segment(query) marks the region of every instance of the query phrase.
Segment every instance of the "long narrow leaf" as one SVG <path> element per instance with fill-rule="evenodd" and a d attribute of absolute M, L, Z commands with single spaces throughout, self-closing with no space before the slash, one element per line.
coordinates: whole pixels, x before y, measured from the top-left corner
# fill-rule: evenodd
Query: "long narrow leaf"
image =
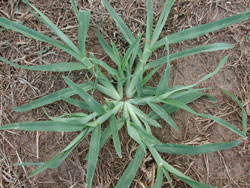
<path fill-rule="evenodd" d="M 40 173 L 49 168 L 53 168 L 52 167 L 54 163 L 58 163 L 57 161 L 64 157 L 64 153 L 60 153 L 58 154 L 48 161 L 39 167 L 29 175 L 29 177 L 33 177 L 35 175 Z M 68 154 L 67 152 L 66 154 Z"/>
<path fill-rule="evenodd" d="M 113 141 L 115 148 L 116 152 L 120 158 L 122 157 L 121 148 L 120 139 L 119 141 L 118 126 L 117 121 L 114 115 L 112 116 L 111 117 L 110 122 L 110 126 L 113 139 Z"/>
<path fill-rule="evenodd" d="M 145 153 L 144 154 L 144 150 L 142 146 L 140 146 L 137 150 L 135 156 L 133 160 L 128 166 L 124 172 L 122 176 L 119 181 L 115 187 L 116 188 L 128 188 L 132 182 L 141 164 Z"/>
<path fill-rule="evenodd" d="M 63 97 L 61 97 L 62 99 L 70 104 L 80 108 L 83 110 L 85 110 L 89 112 L 92 112 L 92 110 L 85 102 L 71 98 L 67 97 L 69 98 Z"/>
<path fill-rule="evenodd" d="M 104 94 L 116 100 L 120 100 L 121 97 L 120 96 L 117 92 L 114 92 L 114 90 L 107 88 L 101 85 L 97 84 L 96 86 L 96 90 L 97 89 Z"/>
<path fill-rule="evenodd" d="M 97 80 L 102 84 L 96 84 L 96 88 L 100 91 L 107 95 L 116 100 L 120 100 L 122 97 L 122 95 L 120 95 L 111 82 L 105 77 L 98 77 Z"/>
<path fill-rule="evenodd" d="M 245 133 L 244 133 L 238 129 L 228 122 L 214 116 L 210 115 L 206 115 L 198 113 L 193 110 L 185 104 L 179 101 L 174 100 L 170 99 L 166 100 L 161 100 L 166 104 L 168 104 L 177 107 L 200 117 L 207 118 L 213 120 L 219 124 L 231 130 L 231 131 L 244 138 L 246 137 Z"/>
<path fill-rule="evenodd" d="M 157 67 L 148 73 L 147 73 L 143 79 L 143 84 L 144 86 L 159 69 L 161 67 L 159 66 Z"/>
<path fill-rule="evenodd" d="M 73 132 L 82 130 L 85 126 L 86 127 L 84 124 L 78 124 L 69 122 L 65 122 L 47 121 L 37 121 L 33 122 L 25 122 L 9 124 L 0 127 L 0 130 L 5 130 L 14 129 L 18 130 L 37 131 L 42 131 L 59 132 Z"/>
<path fill-rule="evenodd" d="M 241 109 L 242 113 L 242 123 L 243 133 L 246 134 L 247 128 L 247 115 L 245 110 L 243 106 L 239 100 L 227 91 L 223 89 L 221 90 L 227 95 L 232 98 L 232 100 L 236 102 Z"/>
<path fill-rule="evenodd" d="M 131 44 L 132 44 L 135 39 L 135 38 L 132 33 L 127 26 L 123 21 L 117 14 L 111 6 L 107 0 L 102 0 L 103 3 L 107 10 L 114 20 L 120 29 L 124 36 L 127 41 Z"/>
<path fill-rule="evenodd" d="M 22 163 L 16 163 L 15 166 L 40 166 L 44 164 L 44 162 L 36 163 L 29 162 L 26 162 Z"/>
<path fill-rule="evenodd" d="M 130 108 L 134 109 L 133 110 L 140 119 L 147 122 L 149 124 L 156 127 L 160 127 L 161 129 L 161 125 L 155 120 L 151 118 L 149 118 L 147 114 L 146 114 L 138 108 L 133 105 L 130 105 Z"/>
<path fill-rule="evenodd" d="M 167 57 L 167 66 L 163 76 L 162 77 L 157 87 L 156 94 L 158 96 L 162 94 L 163 94 L 166 89 L 167 86 L 168 88 L 168 83 L 170 76 L 171 68 L 169 56 L 169 45 L 167 37 L 165 38 L 166 40 L 165 39 L 166 43 Z"/>
<path fill-rule="evenodd" d="M 95 58 L 90 58 L 90 59 L 93 63 L 101 66 L 106 69 L 109 74 L 117 76 L 118 73 L 117 70 L 111 67 L 105 63 L 105 62 Z"/>
<path fill-rule="evenodd" d="M 78 17 L 79 12 L 77 6 L 76 2 L 74 1 L 76 0 L 71 0 L 71 4 L 76 15 Z"/>
<path fill-rule="evenodd" d="M 15 67 L 16 67 L 28 70 L 39 71 L 57 72 L 63 72 L 70 71 L 81 70 L 86 68 L 83 64 L 79 63 L 68 62 L 62 63 L 57 63 L 46 65 L 29 66 L 19 65 L 9 61 L 8 60 L 1 57 L 0 56 L 0 61 L 2 61 L 6 63 Z"/>
<path fill-rule="evenodd" d="M 129 61 L 130 56 L 134 53 L 132 52 L 136 52 L 139 47 L 140 40 L 142 35 L 139 35 L 136 39 L 130 46 L 126 52 L 122 60 L 121 66 L 122 70 L 125 70 L 126 66 Z"/>
<path fill-rule="evenodd" d="M 90 115 L 85 114 L 85 116 L 77 117 L 63 117 L 61 116 L 57 117 L 49 116 L 46 111 L 45 113 L 49 119 L 53 121 L 58 122 L 73 124 L 77 124 L 84 125 L 83 127 L 84 127 L 88 126 L 86 125 L 91 119 L 95 118 L 98 114 L 96 113 L 88 114 Z"/>
<path fill-rule="evenodd" d="M 163 168 L 164 169 L 162 169 L 164 174 L 167 179 L 169 184 L 170 184 L 171 188 L 173 188 L 172 178 L 170 176 L 169 172 L 167 170 Z"/>
<path fill-rule="evenodd" d="M 167 19 L 172 6 L 173 6 L 173 5 L 175 1 L 176 0 L 169 0 L 165 2 L 164 6 L 159 19 L 157 23 L 156 27 L 151 40 L 151 48 L 153 47 L 155 43 L 158 39 L 162 30 L 165 25 L 165 23 Z"/>
<path fill-rule="evenodd" d="M 88 167 L 86 180 L 87 188 L 91 188 L 92 184 L 92 182 L 96 167 L 98 158 L 99 149 L 100 145 L 101 131 L 101 127 L 99 124 L 93 131 L 91 138 L 90 145 L 88 161 Z"/>
<path fill-rule="evenodd" d="M 26 36 L 44 42 L 46 42 L 55 46 L 70 54 L 74 57 L 79 60 L 81 60 L 81 56 L 79 56 L 79 54 L 75 52 L 70 48 L 66 46 L 60 42 L 49 37 L 43 34 L 32 29 L 17 23 L 9 20 L 5 18 L 1 17 L 0 18 L 0 25 L 8 29 L 21 33 Z"/>
<path fill-rule="evenodd" d="M 23 0 L 26 4 L 34 9 L 40 16 L 40 17 L 35 16 L 41 21 L 57 35 L 61 40 L 65 42 L 65 44 L 67 44 L 74 52 L 79 53 L 79 50 L 69 38 L 59 29 L 58 28 L 51 20 L 34 6 L 27 1 L 28 0 Z"/>
<path fill-rule="evenodd" d="M 111 40 L 111 44 L 113 52 L 115 56 L 115 63 L 117 64 L 119 71 L 121 68 L 121 58 L 118 50 L 114 42 Z"/>
<path fill-rule="evenodd" d="M 146 148 L 145 145 L 141 139 L 140 135 L 139 135 L 136 130 L 132 125 L 131 127 L 131 122 L 127 121 L 127 130 L 130 137 L 134 140 L 141 146 L 143 146 L 143 147 L 146 152 Z"/>
<path fill-rule="evenodd" d="M 111 135 L 112 135 L 111 131 L 111 127 L 109 125 L 104 131 L 101 136 L 100 143 L 99 152 L 108 140 Z M 121 120 L 119 120 L 118 123 L 118 130 L 120 130 L 123 126 L 125 121 Z M 86 157 L 87 160 L 88 156 L 88 154 Z"/>
<path fill-rule="evenodd" d="M 167 176 L 167 180 L 168 178 L 169 180 L 168 175 L 169 177 L 168 172 L 172 173 L 172 174 L 181 179 L 181 180 L 195 188 L 214 188 L 214 187 L 198 182 L 193 180 L 175 168 L 162 159 L 158 152 L 153 146 L 149 145 L 147 145 L 150 151 L 158 165 L 159 165 L 164 169 L 166 170 L 165 175 Z"/>
<path fill-rule="evenodd" d="M 45 96 L 33 101 L 30 103 L 17 107 L 16 106 L 13 110 L 18 112 L 22 112 L 34 109 L 51 103 L 61 100 L 65 97 L 67 97 L 66 98 L 76 94 L 77 93 L 70 88 L 66 88 L 55 92 L 51 94 Z M 86 91 L 88 91 L 92 89 L 93 87 L 93 83 L 91 82 L 88 83 L 77 85 L 81 88 Z"/>
<path fill-rule="evenodd" d="M 64 153 L 63 154 L 62 156 L 58 158 L 58 160 L 51 164 L 50 167 L 53 168 L 57 168 L 69 155 L 73 150 L 85 137 L 85 136 L 89 134 L 89 133 L 92 129 L 93 128 L 89 128 L 84 130 L 74 138 L 60 153 Z"/>
<path fill-rule="evenodd" d="M 164 164 L 163 167 L 168 171 L 175 175 L 175 176 L 179 178 L 184 182 L 191 186 L 191 187 L 198 188 L 215 188 L 215 187 L 202 183 L 198 182 L 194 180 L 193 180 L 178 170 L 174 168 L 174 167 L 170 165 L 166 162 L 164 160 Z"/>
<path fill-rule="evenodd" d="M 63 77 L 65 81 L 71 88 L 73 90 L 85 101 L 92 110 L 96 112 L 100 115 L 104 113 L 105 113 L 105 111 L 101 104 L 99 103 L 90 95 L 80 87 L 68 78 L 64 76 Z"/>
<path fill-rule="evenodd" d="M 149 44 L 151 40 L 153 29 L 153 4 L 152 0 L 147 0 L 147 18 L 146 33 L 146 44 Z"/>
<path fill-rule="evenodd" d="M 236 23 L 237 23 L 241 22 L 250 18 L 250 11 L 249 11 L 242 13 L 228 17 L 223 19 L 198 26 L 193 27 L 168 36 L 169 42 L 170 44 L 179 42 L 194 38 L 201 36 L 207 33 L 211 32 L 227 27 Z M 156 49 L 164 45 L 165 43 L 164 38 L 163 38 L 155 44 L 154 49 Z"/>
<path fill-rule="evenodd" d="M 160 152 L 176 154 L 189 155 L 197 155 L 202 154 L 219 151 L 229 149 L 237 146 L 242 142 L 238 141 L 231 141 L 233 142 L 215 143 L 209 144 L 205 144 L 198 146 L 194 146 L 182 144 L 172 144 L 174 143 L 159 144 L 155 145 L 155 148 Z"/>
<path fill-rule="evenodd" d="M 78 23 L 79 21 L 78 26 L 79 24 L 78 31 L 78 41 L 80 49 L 81 54 L 82 52 L 83 57 L 86 57 L 87 53 L 86 55 L 86 49 L 85 44 L 88 30 L 89 26 L 90 18 L 90 11 L 79 11 L 78 14 Z"/>
<path fill-rule="evenodd" d="M 113 50 L 108 44 L 102 36 L 100 31 L 98 29 L 97 37 L 98 35 L 98 40 L 100 44 L 104 50 L 112 60 L 114 62 L 116 62 L 116 58 L 114 52 L 113 54 Z"/>
<path fill-rule="evenodd" d="M 195 92 L 188 94 L 179 98 L 175 98 L 175 100 L 180 101 L 185 104 L 187 104 L 192 102 L 200 98 L 200 97 L 204 96 L 204 94 L 200 92 Z M 174 106 L 168 105 L 165 104 L 164 106 L 163 104 L 162 108 L 167 112 L 165 113 L 170 114 L 176 111 L 177 109 L 178 111 L 178 108 Z M 149 117 L 154 119 L 158 119 L 161 117 L 158 115 L 153 110 L 149 115 Z"/>
<path fill-rule="evenodd" d="M 141 62 L 139 63 L 138 63 L 135 71 L 130 82 L 128 87 L 126 91 L 127 96 L 130 98 L 134 95 L 135 91 L 135 89 L 138 85 L 139 80 L 141 80 L 142 83 L 142 77 L 141 79 L 144 70 L 144 66 Z"/>
<path fill-rule="evenodd" d="M 131 123 L 131 124 L 136 131 L 143 139 L 143 140 L 147 140 L 147 142 L 149 142 L 151 144 L 158 144 L 156 143 L 160 144 L 161 142 L 151 134 L 147 132 L 144 128 L 142 128 L 137 125 L 133 123 Z"/>
<path fill-rule="evenodd" d="M 204 81 L 208 79 L 218 73 L 220 69 L 224 66 L 227 61 L 229 57 L 228 55 L 226 56 L 220 61 L 218 65 L 214 71 L 206 75 L 201 79 L 197 82 L 191 85 L 185 86 L 178 88 L 175 90 L 168 92 L 167 92 L 159 97 L 162 99 L 168 98 L 171 95 L 179 91 L 181 91 L 195 87 L 195 86 Z"/>
<path fill-rule="evenodd" d="M 174 121 L 173 120 L 166 112 L 161 106 L 155 103 L 148 103 L 148 104 L 155 113 L 157 114 L 163 119 L 173 128 L 176 130 L 178 130 L 178 128 Z"/>
<path fill-rule="evenodd" d="M 154 188 L 162 188 L 163 174 L 162 167 L 160 166 L 158 166 L 157 171 L 156 182 L 155 180 Z"/>
<path fill-rule="evenodd" d="M 225 43 L 212 43 L 214 44 L 210 44 L 202 46 L 192 48 L 180 51 L 173 54 L 170 54 L 169 59 L 170 61 L 184 57 L 194 55 L 200 53 L 207 52 L 211 52 L 220 50 L 224 50 L 233 48 L 233 45 Z M 163 57 L 151 62 L 145 66 L 146 71 L 147 70 L 156 67 L 160 66 L 168 62 L 168 56 L 165 56 Z"/>
<path fill-rule="evenodd" d="M 48 161 L 39 167 L 28 176 L 31 177 L 47 169 L 48 168 L 54 168 L 58 166 L 71 152 L 78 144 L 78 143 L 82 141 L 84 137 L 88 134 L 88 129 L 86 129 L 80 133 L 67 147 L 58 154 Z"/>

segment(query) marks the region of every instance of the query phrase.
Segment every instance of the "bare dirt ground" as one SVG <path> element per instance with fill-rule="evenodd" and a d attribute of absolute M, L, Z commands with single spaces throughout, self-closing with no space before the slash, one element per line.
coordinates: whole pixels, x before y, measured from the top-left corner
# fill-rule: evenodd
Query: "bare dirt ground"
<path fill-rule="evenodd" d="M 218 99 L 217 105 L 213 105 L 204 98 L 194 102 L 191 107 L 200 113 L 210 113 L 226 120 L 239 127 L 241 122 L 240 111 L 236 104 L 220 92 L 220 88 L 226 89 L 240 100 L 244 106 L 249 118 L 250 114 L 249 104 L 250 100 L 250 20 L 247 21 L 213 33 L 208 34 L 202 37 L 170 46 L 172 52 L 200 45 L 216 42 L 227 42 L 235 45 L 232 50 L 197 55 L 172 62 L 173 70 L 171 84 L 188 84 L 193 83 L 204 75 L 212 71 L 218 63 L 226 54 L 230 54 L 230 58 L 226 65 L 217 75 L 202 84 L 198 87 L 211 87 L 210 93 Z M 26 178 L 36 167 L 23 167 L 15 166 L 15 163 L 26 162 L 41 162 L 49 159 L 63 148 L 76 136 L 75 132 L 66 134 L 17 131 L 0 131 L 0 188 L 31 188 L 54 188 L 71 187 L 80 188 L 85 186 L 85 178 L 87 167 L 85 157 L 88 150 L 89 138 L 85 139 L 60 167 L 54 170 L 50 169 L 30 179 Z M 171 164 L 189 176 L 195 179 L 219 188 L 245 188 L 250 187 L 250 132 L 248 119 L 248 138 L 244 140 L 240 146 L 226 151 L 196 156 L 170 155 L 165 153 L 164 158 Z M 23 113 L 14 112 L 12 108 L 29 102 L 40 97 L 66 87 L 60 73 L 34 72 L 15 68 L 0 62 L 0 125 L 22 121 L 46 120 L 42 108 Z M 192 26 L 206 23 L 250 9 L 250 4 L 249 0 L 226 1 L 204 0 L 200 1 L 188 0 L 178 0 L 174 6 L 161 36 L 179 31 Z M 233 133 L 209 120 L 198 118 L 182 111 L 172 114 L 181 130 L 177 132 L 166 126 L 161 130 L 153 129 L 156 137 L 165 142 L 196 144 L 202 144 L 212 142 L 228 141 L 238 139 Z M 12 61 L 25 65 L 35 65 L 73 61 L 68 55 L 49 45 L 34 40 L 8 30 L 0 31 L 0 55 Z M 137 146 L 135 142 L 130 139 L 125 130 L 121 130 L 120 136 L 123 147 L 123 158 L 119 159 L 116 154 L 111 139 L 101 151 L 94 181 L 95 186 L 104 188 L 113 187 L 126 167 L 132 159 Z M 104 53 L 97 41 L 96 34 L 98 24 L 103 20 L 102 32 L 107 41 L 111 39 L 118 45 L 120 50 L 127 47 L 121 34 L 99 0 L 78 0 L 79 6 L 92 11 L 92 16 L 89 35 L 87 39 L 87 45 L 88 51 L 100 57 L 105 57 Z M 29 0 L 53 20 L 61 29 L 75 41 L 77 40 L 77 21 L 73 13 L 69 0 L 46 1 L 42 0 Z M 136 36 L 145 30 L 146 16 L 146 0 L 131 1 L 127 0 L 117 1 L 111 0 L 112 5 L 125 21 Z M 25 5 L 20 0 L 0 0 L 0 15 L 21 23 L 51 36 L 52 34 L 47 28 L 34 18 Z M 145 159 L 131 187 L 151 187 L 154 181 L 156 166 L 149 154 Z M 60 115 L 66 112 L 72 112 L 80 110 L 62 102 L 45 106 L 50 115 Z M 92 79 L 84 70 L 64 74 L 70 76 L 74 81 L 79 83 Z M 158 17 L 164 1 L 160 0 L 154 2 L 154 16 Z M 175 188 L 190 187 L 173 177 Z M 158 83 L 164 68 L 152 79 L 151 84 Z M 153 59 L 163 55 L 163 50 L 159 50 Z M 165 179 L 162 187 L 170 187 Z"/>

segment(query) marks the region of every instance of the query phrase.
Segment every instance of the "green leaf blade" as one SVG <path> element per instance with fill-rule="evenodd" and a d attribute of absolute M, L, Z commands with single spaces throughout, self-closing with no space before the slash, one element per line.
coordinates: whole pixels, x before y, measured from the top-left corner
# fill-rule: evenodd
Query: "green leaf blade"
<path fill-rule="evenodd" d="M 78 54 L 68 47 L 64 45 L 60 42 L 49 37 L 43 34 L 32 29 L 22 25 L 14 22 L 2 17 L 0 17 L 0 25 L 6 28 L 20 33 L 28 37 L 30 37 L 37 40 L 44 42 L 46 42 L 55 46 L 70 54 L 79 60 L 80 59 L 79 54 Z"/>
<path fill-rule="evenodd" d="M 35 10 L 40 16 L 40 17 L 37 15 L 33 13 L 37 18 L 41 21 L 57 35 L 61 40 L 71 48 L 74 52 L 79 53 L 79 50 L 69 38 L 59 29 L 58 28 L 51 20 L 34 6 L 27 1 L 28 0 L 23 0 L 26 4 Z"/>
<path fill-rule="evenodd" d="M 240 108 L 242 112 L 242 126 L 243 132 L 246 136 L 247 126 L 247 114 L 243 106 L 239 100 L 237 98 L 227 91 L 223 89 L 221 90 L 228 96 L 232 98 L 232 100 L 236 102 Z"/>
<path fill-rule="evenodd" d="M 76 0 L 71 0 L 71 4 L 76 15 L 78 17 L 79 12 L 77 6 L 76 2 L 74 1 Z"/>
<path fill-rule="evenodd" d="M 161 106 L 155 103 L 148 103 L 148 104 L 152 110 L 156 113 L 163 119 L 173 128 L 176 130 L 178 130 L 178 128 L 174 121 L 173 120 L 166 112 Z"/>
<path fill-rule="evenodd" d="M 214 71 L 206 75 L 201 79 L 197 82 L 191 85 L 185 86 L 184 86 L 177 88 L 176 89 L 165 93 L 159 96 L 160 101 L 161 99 L 165 99 L 167 98 L 173 94 L 177 92 L 186 90 L 194 87 L 200 83 L 210 78 L 219 72 L 222 67 L 224 66 L 227 61 L 229 57 L 229 55 L 226 56 L 220 61 L 218 65 Z"/>
<path fill-rule="evenodd" d="M 205 144 L 197 146 L 194 146 L 182 144 L 171 144 L 173 143 L 159 144 L 155 145 L 155 147 L 159 152 L 176 154 L 187 155 L 196 155 L 219 151 L 229 149 L 237 146 L 242 142 L 238 141 L 234 141 L 230 142 L 218 143 Z"/>
<path fill-rule="evenodd" d="M 92 110 L 85 102 L 71 98 L 67 97 L 69 98 L 65 97 L 61 97 L 62 99 L 63 100 L 69 103 L 70 104 L 80 108 L 83 110 L 90 112 L 92 112 Z"/>
<path fill-rule="evenodd" d="M 98 30 L 97 34 L 98 38 L 98 40 L 100 44 L 104 50 L 112 60 L 114 62 L 116 62 L 116 58 L 114 52 L 113 54 L 113 50 L 108 44 L 102 36 L 101 32 Z"/>
<path fill-rule="evenodd" d="M 89 154 L 88 161 L 88 167 L 86 180 L 87 188 L 91 188 L 92 184 L 92 182 L 94 175 L 98 159 L 99 148 L 100 146 L 101 130 L 101 126 L 99 125 L 96 127 L 95 127 L 92 133 L 90 144 Z"/>
<path fill-rule="evenodd" d="M 65 72 L 79 70 L 85 69 L 85 66 L 83 65 L 84 64 L 71 62 L 55 63 L 47 65 L 28 66 L 27 66 L 16 64 L 12 62 L 8 61 L 8 60 L 1 57 L 0 56 L 0 60 L 12 66 L 28 70 L 39 71 L 56 72 Z"/>
<path fill-rule="evenodd" d="M 142 162 L 144 155 L 144 150 L 142 146 L 140 146 L 137 150 L 135 156 L 133 160 L 128 166 L 124 172 L 122 176 L 119 181 L 115 187 L 116 188 L 128 188 L 132 182 Z"/>
<path fill-rule="evenodd" d="M 118 153 L 119 158 L 121 158 L 122 157 L 121 146 L 119 138 L 118 130 L 118 126 L 117 121 L 114 115 L 112 116 L 111 117 L 110 122 L 110 126 L 113 139 L 113 141 L 115 148 L 117 155 Z"/>
<path fill-rule="evenodd" d="M 198 113 L 193 110 L 185 104 L 182 103 L 182 102 L 170 99 L 166 100 L 162 100 L 163 103 L 171 105 L 177 107 L 200 117 L 207 118 L 213 120 L 219 124 L 227 128 L 238 135 L 244 138 L 246 137 L 245 133 L 241 131 L 228 122 L 214 116 L 210 115 L 206 115 Z"/>
<path fill-rule="evenodd" d="M 157 170 L 157 174 L 154 186 L 153 188 L 162 188 L 163 174 L 162 167 L 160 166 L 158 166 Z"/>
<path fill-rule="evenodd" d="M 225 43 L 212 43 L 214 44 L 203 45 L 205 46 L 200 46 L 188 49 L 183 50 L 175 53 L 174 54 L 170 54 L 169 59 L 170 61 L 175 60 L 180 58 L 189 56 L 194 55 L 200 53 L 206 52 L 210 52 L 222 50 L 225 50 L 233 48 L 233 45 Z M 147 70 L 156 67 L 161 66 L 166 63 L 168 62 L 168 56 L 164 56 L 164 57 L 158 59 L 147 64 L 145 68 Z"/>
<path fill-rule="evenodd" d="M 96 101 L 96 100 L 80 87 L 68 78 L 64 76 L 63 77 L 65 81 L 71 88 L 73 90 L 85 101 L 92 110 L 96 112 L 100 115 L 101 115 L 105 113 L 105 111 L 102 105 Z"/>
<path fill-rule="evenodd" d="M 132 44 L 135 39 L 135 38 L 132 33 L 127 26 L 123 21 L 117 14 L 111 6 L 107 0 L 102 0 L 103 3 L 105 7 L 108 11 L 109 13 L 115 21 L 118 26 L 123 34 L 126 40 L 131 44 Z"/>
<path fill-rule="evenodd" d="M 0 130 L 5 130 L 14 129 L 18 130 L 35 131 L 40 131 L 57 132 L 73 132 L 82 130 L 82 129 L 87 126 L 83 124 L 78 124 L 69 122 L 65 122 L 47 121 L 37 121 L 33 122 L 25 122 L 9 124 L 0 127 Z"/>
<path fill-rule="evenodd" d="M 165 1 L 165 3 L 159 19 L 157 23 L 156 27 L 151 40 L 151 49 L 154 46 L 160 35 L 160 33 L 161 33 L 167 19 L 172 6 L 173 6 L 173 5 L 175 1 L 176 0 L 167 0 L 169 1 Z"/>
<path fill-rule="evenodd" d="M 80 49 L 80 51 L 84 58 L 85 56 L 86 58 L 87 53 L 86 52 L 85 41 L 86 43 L 87 34 L 89 26 L 90 20 L 90 11 L 78 11 L 78 41 Z"/>
<path fill-rule="evenodd" d="M 151 40 L 153 28 L 153 4 L 152 0 L 147 0 L 147 18 L 146 33 L 146 39 L 148 43 L 150 43 L 149 41 Z"/>
<path fill-rule="evenodd" d="M 187 40 L 201 36 L 207 33 L 215 31 L 229 26 L 246 20 L 250 18 L 250 11 L 246 11 L 248 12 L 245 12 L 228 17 L 223 19 L 198 26 L 193 27 L 168 36 L 169 40 L 169 43 L 175 43 Z M 156 43 L 154 47 L 154 49 L 156 49 L 164 45 L 165 44 L 164 39 L 162 39 Z"/>
<path fill-rule="evenodd" d="M 169 43 L 167 37 L 165 38 L 166 40 L 165 39 L 166 44 L 165 44 L 167 51 L 167 66 L 163 76 L 162 77 L 157 87 L 156 94 L 158 96 L 162 94 L 163 94 L 166 89 L 167 86 L 168 88 L 168 82 L 170 77 L 171 69 L 170 61 L 169 56 Z"/>
<path fill-rule="evenodd" d="M 17 107 L 16 107 L 12 110 L 19 112 L 23 112 L 34 109 L 38 108 L 45 105 L 50 104 L 57 101 L 61 100 L 65 97 L 69 97 L 77 93 L 70 88 L 66 88 L 55 92 L 51 94 L 45 96 L 35 100 L 30 103 Z M 79 87 L 86 91 L 90 90 L 93 88 L 92 84 L 94 83 L 90 82 L 85 84 L 80 84 Z"/>
<path fill-rule="evenodd" d="M 42 172 L 48 168 L 55 168 L 59 166 L 63 160 L 65 160 L 73 150 L 83 139 L 88 133 L 89 131 L 88 129 L 84 129 L 73 141 L 71 141 L 69 145 L 65 148 L 58 154 L 53 157 L 53 158 L 48 161 L 44 163 L 29 175 L 29 177 L 33 177 L 33 176 Z"/>

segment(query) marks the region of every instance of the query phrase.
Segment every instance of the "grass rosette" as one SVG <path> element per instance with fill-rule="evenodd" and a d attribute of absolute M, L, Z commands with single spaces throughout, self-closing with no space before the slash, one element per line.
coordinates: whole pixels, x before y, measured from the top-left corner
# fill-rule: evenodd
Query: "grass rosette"
<path fill-rule="evenodd" d="M 56 92 L 14 109 L 20 112 L 31 110 L 61 100 L 80 108 L 84 111 L 82 112 L 67 114 L 57 117 L 47 115 L 50 121 L 23 122 L 10 124 L 0 127 L 0 130 L 13 129 L 32 131 L 80 132 L 67 147 L 47 162 L 39 164 L 39 167 L 29 176 L 31 177 L 49 168 L 56 168 L 87 135 L 91 133 L 91 138 L 88 156 L 88 170 L 86 178 L 87 188 L 91 187 L 99 152 L 111 135 L 118 156 L 122 157 L 122 151 L 118 132 L 124 125 L 130 137 L 138 143 L 138 148 L 132 161 L 126 169 L 115 187 L 129 187 L 139 168 L 146 153 L 150 152 L 157 165 L 157 173 L 154 188 L 161 187 L 164 175 L 172 188 L 173 186 L 170 173 L 193 187 L 213 187 L 191 179 L 162 159 L 160 153 L 168 153 L 188 155 L 195 155 L 228 149 L 238 145 L 240 140 L 229 142 L 207 144 L 196 146 L 160 142 L 151 132 L 151 127 L 162 128 L 157 119 L 162 119 L 172 128 L 178 131 L 178 127 L 170 114 L 176 110 L 181 109 L 201 117 L 210 119 L 227 128 L 242 138 L 246 137 L 246 113 L 240 102 L 227 91 L 222 90 L 237 103 L 242 111 L 242 131 L 227 122 L 214 116 L 201 114 L 191 109 L 187 104 L 192 102 L 207 94 L 201 92 L 209 88 L 195 89 L 198 84 L 216 74 L 227 61 L 228 55 L 222 59 L 215 70 L 192 85 L 168 86 L 171 69 L 170 61 L 203 52 L 209 52 L 233 48 L 232 44 L 222 43 L 215 43 L 188 49 L 170 54 L 169 45 L 198 37 L 205 34 L 245 20 L 250 17 L 249 11 L 213 22 L 184 30 L 159 39 L 162 30 L 166 22 L 174 0 L 167 0 L 155 27 L 153 27 L 153 10 L 152 0 L 147 0 L 147 23 L 144 43 L 141 35 L 135 37 L 120 17 L 116 13 L 107 0 L 102 0 L 103 4 L 118 26 L 129 46 L 122 57 L 113 42 L 107 43 L 98 30 L 98 40 L 104 50 L 115 64 L 115 68 L 87 53 L 85 45 L 90 19 L 90 11 L 79 11 L 75 1 L 71 0 L 72 6 L 78 19 L 78 45 L 76 45 L 41 12 L 26 0 L 22 0 L 29 6 L 34 16 L 42 22 L 62 41 L 56 40 L 25 26 L 2 17 L 0 19 L 0 25 L 29 37 L 54 45 L 74 57 L 78 62 L 55 63 L 50 65 L 30 66 L 19 65 L 1 57 L 0 60 L 13 66 L 29 70 L 59 72 L 71 71 L 84 69 L 90 72 L 94 77 L 96 81 L 80 84 L 76 84 L 67 77 L 63 77 L 69 87 Z M 166 69 L 157 87 L 145 86 L 151 77 L 166 63 Z M 164 45 L 167 55 L 156 60 L 148 61 L 153 52 Z M 97 90 L 105 95 L 106 103 L 102 105 L 89 94 Z M 148 115 L 138 108 L 144 105 L 148 106 L 152 110 Z M 101 125 L 109 122 L 109 126 L 102 131 Z M 82 100 L 76 100 L 70 96 L 79 95 Z M 105 69 L 109 75 L 108 79 L 101 70 Z"/>

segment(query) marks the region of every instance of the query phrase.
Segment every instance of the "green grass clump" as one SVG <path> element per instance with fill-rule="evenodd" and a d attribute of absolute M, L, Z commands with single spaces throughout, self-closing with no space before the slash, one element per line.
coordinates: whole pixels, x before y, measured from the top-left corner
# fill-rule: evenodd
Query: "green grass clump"
<path fill-rule="evenodd" d="M 90 72 L 95 78 L 95 82 L 76 84 L 67 77 L 63 77 L 68 87 L 19 107 L 13 109 L 20 112 L 34 109 L 57 101 L 63 100 L 82 109 L 82 112 L 67 114 L 57 117 L 48 117 L 50 121 L 23 122 L 10 124 L 0 127 L 0 130 L 13 129 L 35 131 L 80 132 L 68 146 L 47 162 L 37 164 L 40 166 L 29 176 L 31 177 L 49 168 L 56 168 L 87 135 L 91 134 L 90 146 L 88 156 L 88 170 L 86 178 L 87 188 L 91 187 L 99 152 L 110 136 L 112 137 L 117 156 L 122 157 L 122 150 L 118 132 L 124 125 L 130 137 L 139 144 L 134 158 L 122 175 L 116 187 L 129 187 L 139 168 L 146 153 L 150 152 L 158 167 L 154 188 L 162 187 L 163 175 L 167 178 L 171 187 L 173 187 L 170 173 L 191 186 L 207 188 L 211 186 L 195 181 L 185 175 L 162 159 L 160 153 L 168 153 L 188 155 L 197 155 L 232 148 L 239 144 L 240 140 L 229 142 L 207 144 L 196 146 L 160 142 L 151 132 L 151 127 L 162 128 L 157 120 L 162 119 L 173 129 L 178 130 L 178 127 L 170 114 L 176 110 L 181 109 L 201 117 L 210 119 L 227 128 L 241 137 L 246 137 L 246 113 L 238 100 L 226 91 L 225 93 L 238 103 L 242 111 L 242 131 L 225 121 L 214 116 L 201 114 L 191 109 L 187 104 L 205 95 L 202 91 L 208 88 L 195 89 L 196 85 L 216 74 L 227 62 L 228 56 L 224 57 L 213 72 L 205 76 L 199 81 L 191 85 L 168 86 L 171 69 L 170 62 L 176 59 L 200 53 L 229 49 L 233 47 L 230 43 L 215 43 L 196 47 L 173 53 L 169 49 L 169 45 L 198 37 L 205 34 L 245 20 L 250 17 L 250 11 L 229 17 L 213 22 L 184 30 L 159 39 L 162 30 L 175 0 L 167 0 L 155 27 L 153 29 L 153 10 L 152 0 L 147 0 L 147 21 L 144 45 L 141 49 L 142 35 L 135 37 L 123 21 L 115 12 L 107 0 L 102 0 L 103 4 L 118 26 L 129 46 L 125 53 L 121 56 L 113 42 L 109 45 L 98 31 L 98 40 L 104 50 L 115 64 L 117 68 L 113 68 L 105 62 L 87 53 L 85 45 L 90 19 L 90 11 L 79 11 L 75 1 L 71 0 L 72 6 L 78 19 L 78 45 L 75 44 L 41 12 L 27 1 L 23 0 L 30 8 L 35 17 L 41 21 L 57 35 L 61 41 L 56 40 L 25 26 L 2 17 L 0 19 L 0 25 L 7 29 L 11 29 L 24 35 L 55 46 L 73 56 L 79 62 L 68 62 L 37 66 L 25 66 L 16 64 L 0 57 L 0 60 L 13 66 L 29 70 L 59 72 L 71 71 L 84 69 Z M 164 74 L 156 87 L 145 86 L 150 78 L 165 64 L 167 65 Z M 148 61 L 153 52 L 164 45 L 167 55 L 156 60 Z M 97 90 L 105 95 L 106 102 L 103 106 L 91 95 Z M 138 108 L 145 105 L 151 108 L 151 112 L 147 114 Z M 110 74 L 108 79 L 101 70 L 100 66 Z M 101 125 L 109 122 L 109 126 L 102 131 Z M 78 94 L 82 100 L 77 100 L 70 97 Z"/>

